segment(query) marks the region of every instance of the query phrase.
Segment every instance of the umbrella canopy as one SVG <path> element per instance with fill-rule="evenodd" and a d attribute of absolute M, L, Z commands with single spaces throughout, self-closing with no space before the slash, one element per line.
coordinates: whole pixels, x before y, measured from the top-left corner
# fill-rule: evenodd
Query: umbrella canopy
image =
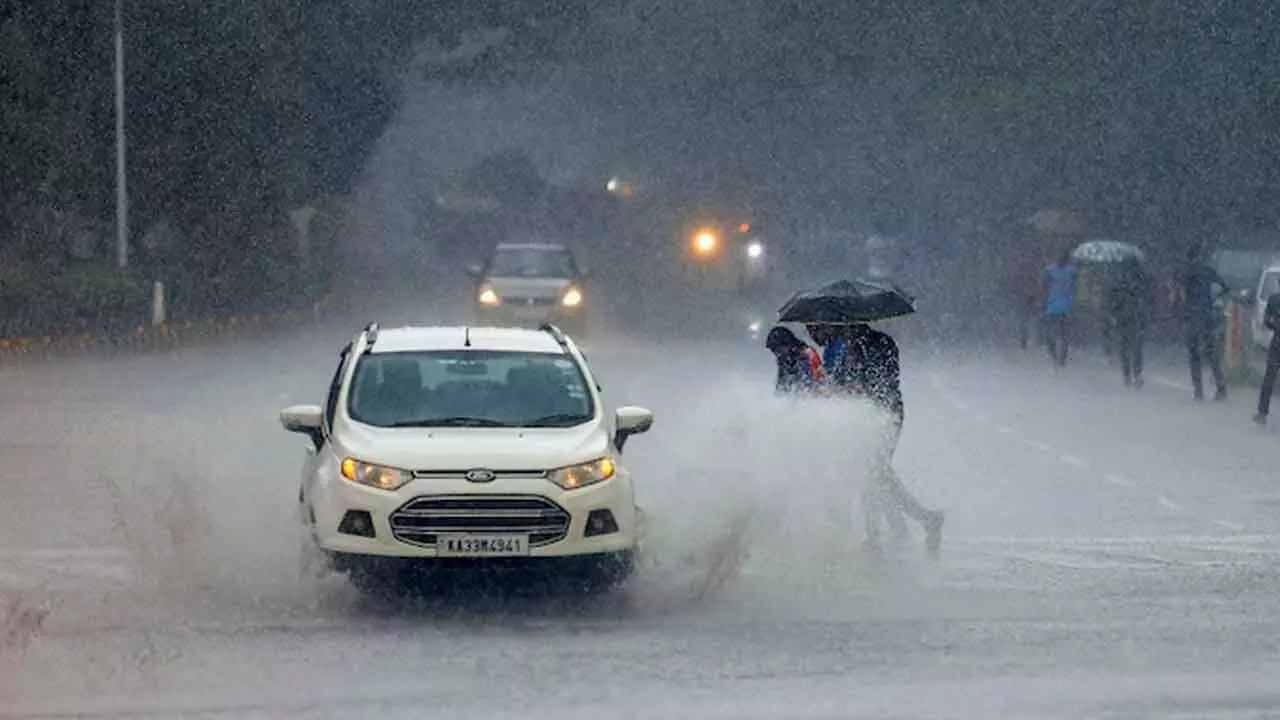
<path fill-rule="evenodd" d="M 1083 262 L 1102 263 L 1118 263 L 1130 257 L 1134 257 L 1141 261 L 1145 261 L 1146 257 L 1144 252 L 1136 246 L 1130 243 L 1108 240 L 1096 240 L 1083 243 L 1075 248 L 1072 253 L 1073 259 Z"/>
<path fill-rule="evenodd" d="M 797 293 L 780 308 L 778 321 L 785 323 L 820 324 L 848 324 L 877 321 L 915 313 L 914 297 L 892 284 L 872 282 L 860 279 L 833 282 L 818 288 Z"/>

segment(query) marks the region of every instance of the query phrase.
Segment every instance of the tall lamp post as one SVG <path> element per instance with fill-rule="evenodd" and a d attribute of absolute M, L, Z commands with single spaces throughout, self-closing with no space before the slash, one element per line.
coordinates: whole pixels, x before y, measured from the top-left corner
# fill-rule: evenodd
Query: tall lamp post
<path fill-rule="evenodd" d="M 127 267 L 129 262 L 128 231 L 128 200 L 126 180 L 125 92 L 122 0 L 115 0 L 114 20 L 115 30 L 115 98 L 116 120 L 116 196 L 116 233 L 116 258 L 118 266 L 123 269 Z"/>

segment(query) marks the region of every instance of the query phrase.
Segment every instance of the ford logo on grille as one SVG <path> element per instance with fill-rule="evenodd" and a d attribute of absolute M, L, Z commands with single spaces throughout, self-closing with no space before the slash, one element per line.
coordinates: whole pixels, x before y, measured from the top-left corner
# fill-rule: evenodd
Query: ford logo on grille
<path fill-rule="evenodd" d="M 468 471 L 465 475 L 465 479 L 470 482 L 477 483 L 486 483 L 491 482 L 497 477 L 493 471 L 481 469 L 475 469 Z"/>

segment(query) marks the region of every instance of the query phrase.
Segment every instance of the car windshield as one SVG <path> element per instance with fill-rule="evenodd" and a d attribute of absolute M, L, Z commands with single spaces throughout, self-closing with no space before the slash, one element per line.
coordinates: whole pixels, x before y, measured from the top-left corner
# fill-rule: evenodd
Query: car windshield
<path fill-rule="evenodd" d="M 1269 272 L 1264 275 L 1261 288 L 1260 297 L 1263 303 L 1272 295 L 1280 291 L 1280 272 Z"/>
<path fill-rule="evenodd" d="M 581 369 L 569 356 L 534 352 L 462 351 L 376 353 L 362 357 L 353 376 L 347 411 L 355 421 L 379 427 L 570 427 L 589 421 L 594 415 L 594 403 Z"/>
<path fill-rule="evenodd" d="M 491 262 L 489 274 L 495 277 L 548 278 L 571 279 L 576 275 L 575 263 L 571 252 L 564 249 L 503 248 L 496 250 Z"/>

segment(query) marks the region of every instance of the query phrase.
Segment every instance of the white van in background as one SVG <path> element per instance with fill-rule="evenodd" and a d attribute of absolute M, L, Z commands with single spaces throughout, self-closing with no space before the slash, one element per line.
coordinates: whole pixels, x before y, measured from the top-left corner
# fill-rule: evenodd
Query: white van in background
<path fill-rule="evenodd" d="M 1264 270 L 1258 282 L 1254 297 L 1252 298 L 1251 337 L 1255 347 L 1265 350 L 1269 348 L 1272 337 L 1272 331 L 1266 328 L 1263 321 L 1266 305 L 1272 294 L 1280 293 L 1280 262 L 1269 266 Z"/>

